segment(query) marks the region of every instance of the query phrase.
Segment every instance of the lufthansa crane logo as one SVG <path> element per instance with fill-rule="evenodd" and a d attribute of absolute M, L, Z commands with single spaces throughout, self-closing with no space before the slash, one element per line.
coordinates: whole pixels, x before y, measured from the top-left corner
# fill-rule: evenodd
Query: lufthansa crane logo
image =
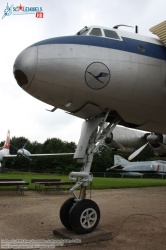
<path fill-rule="evenodd" d="M 98 90 L 103 88 L 109 83 L 111 75 L 109 68 L 104 64 L 100 62 L 92 62 L 87 68 L 85 72 L 85 81 L 88 86 L 93 89 Z"/>

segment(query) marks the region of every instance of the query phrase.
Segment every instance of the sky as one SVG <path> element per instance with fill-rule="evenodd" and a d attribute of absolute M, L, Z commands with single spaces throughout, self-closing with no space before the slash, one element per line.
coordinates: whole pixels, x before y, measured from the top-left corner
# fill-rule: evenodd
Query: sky
<path fill-rule="evenodd" d="M 138 25 L 140 34 L 149 36 L 153 36 L 148 29 L 166 19 L 166 0 L 86 0 L 18 0 L 0 0 L 0 56 L 1 60 L 0 65 L 0 100 L 1 104 L 0 113 L 0 141 L 5 140 L 8 128 L 11 132 L 11 137 L 15 136 L 18 137 L 22 136 L 29 139 L 32 142 L 36 141 L 41 143 L 50 138 L 58 138 L 64 141 L 73 142 L 77 143 L 79 139 L 82 124 L 83 120 L 68 114 L 61 110 L 57 110 L 53 113 L 45 110 L 53 108 L 49 105 L 38 100 L 31 96 L 20 88 L 17 84 L 13 75 L 13 64 L 18 54 L 28 46 L 38 41 L 48 38 L 69 35 L 73 35 L 85 26 L 96 25 L 108 27 L 112 27 L 118 24 L 124 24 L 133 26 Z M 15 7 L 20 5 L 30 7 L 43 7 L 44 18 L 36 18 L 34 14 L 24 15 L 12 15 L 3 17 L 7 4 Z"/>

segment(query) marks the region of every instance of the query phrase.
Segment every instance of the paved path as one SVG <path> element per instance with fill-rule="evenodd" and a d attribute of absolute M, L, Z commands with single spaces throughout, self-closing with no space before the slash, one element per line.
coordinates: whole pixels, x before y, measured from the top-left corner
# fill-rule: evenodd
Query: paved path
<path fill-rule="evenodd" d="M 100 206 L 101 214 L 100 227 L 101 227 L 110 231 L 110 238 L 113 237 L 113 239 L 104 241 L 94 242 L 84 245 L 68 246 L 64 248 L 60 247 L 56 247 L 56 249 L 72 250 L 77 249 L 83 250 L 86 246 L 89 250 L 93 249 L 130 250 L 166 250 L 166 187 L 157 187 L 155 188 L 140 188 L 128 189 L 96 190 L 92 192 L 92 199 Z M 71 196 L 65 193 L 45 195 L 34 191 L 25 191 L 25 196 L 19 196 L 14 193 L 14 191 L 8 191 L 4 192 L 0 191 L 0 240 L 8 239 L 10 240 L 14 239 L 35 240 L 50 240 L 50 242 L 61 240 L 53 235 L 53 229 L 57 229 L 62 227 L 59 217 L 59 210 L 62 203 Z"/>

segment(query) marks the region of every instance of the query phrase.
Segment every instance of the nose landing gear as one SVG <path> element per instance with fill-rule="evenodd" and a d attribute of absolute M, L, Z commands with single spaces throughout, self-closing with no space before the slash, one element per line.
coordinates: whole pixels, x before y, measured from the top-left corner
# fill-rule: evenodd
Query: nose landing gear
<path fill-rule="evenodd" d="M 110 112 L 108 111 L 105 115 L 105 117 L 98 117 L 95 119 L 88 120 L 83 123 L 82 131 L 78 145 L 76 151 L 74 158 L 77 158 L 78 162 L 85 163 L 80 172 L 71 172 L 69 176 L 70 180 L 76 181 L 75 186 L 70 189 L 74 197 L 71 198 L 64 202 L 60 210 L 60 218 L 63 225 L 68 229 L 73 231 L 78 234 L 84 234 L 92 232 L 97 226 L 99 222 L 100 218 L 100 210 L 97 204 L 93 201 L 89 199 L 86 199 L 86 192 L 88 184 L 92 181 L 93 177 L 90 171 L 94 153 L 96 152 L 98 148 L 104 141 L 108 137 L 109 137 L 113 130 L 120 121 L 119 115 L 115 117 L 110 124 L 106 123 L 108 117 Z M 80 186 L 80 194 L 78 198 L 74 191 Z"/>

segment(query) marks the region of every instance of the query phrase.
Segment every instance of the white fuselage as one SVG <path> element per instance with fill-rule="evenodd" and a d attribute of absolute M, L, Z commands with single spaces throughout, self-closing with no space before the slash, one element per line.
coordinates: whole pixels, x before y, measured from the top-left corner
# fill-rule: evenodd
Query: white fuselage
<path fill-rule="evenodd" d="M 0 150 L 0 163 L 3 159 L 3 157 L 10 154 L 9 151 L 9 149 L 3 148 Z"/>
<path fill-rule="evenodd" d="M 111 39 L 101 36 L 74 36 L 55 38 L 42 41 L 31 46 L 24 50 L 17 58 L 14 65 L 14 71 L 15 77 L 19 85 L 27 92 L 40 100 L 56 107 L 67 111 L 79 117 L 86 119 L 94 117 L 101 114 L 106 110 L 115 110 L 123 120 L 127 123 L 136 125 L 138 129 L 163 133 L 166 133 L 166 118 L 165 114 L 166 100 L 166 49 L 158 40 L 117 30 L 120 40 Z M 106 75 L 99 78 L 99 75 L 104 73 Z"/>
<path fill-rule="evenodd" d="M 144 162 L 133 162 L 133 163 L 131 162 L 127 164 L 122 164 L 123 166 L 123 171 L 128 171 L 145 172 L 159 172 L 166 173 L 166 161 L 165 163 L 161 161 L 146 161 Z"/>

